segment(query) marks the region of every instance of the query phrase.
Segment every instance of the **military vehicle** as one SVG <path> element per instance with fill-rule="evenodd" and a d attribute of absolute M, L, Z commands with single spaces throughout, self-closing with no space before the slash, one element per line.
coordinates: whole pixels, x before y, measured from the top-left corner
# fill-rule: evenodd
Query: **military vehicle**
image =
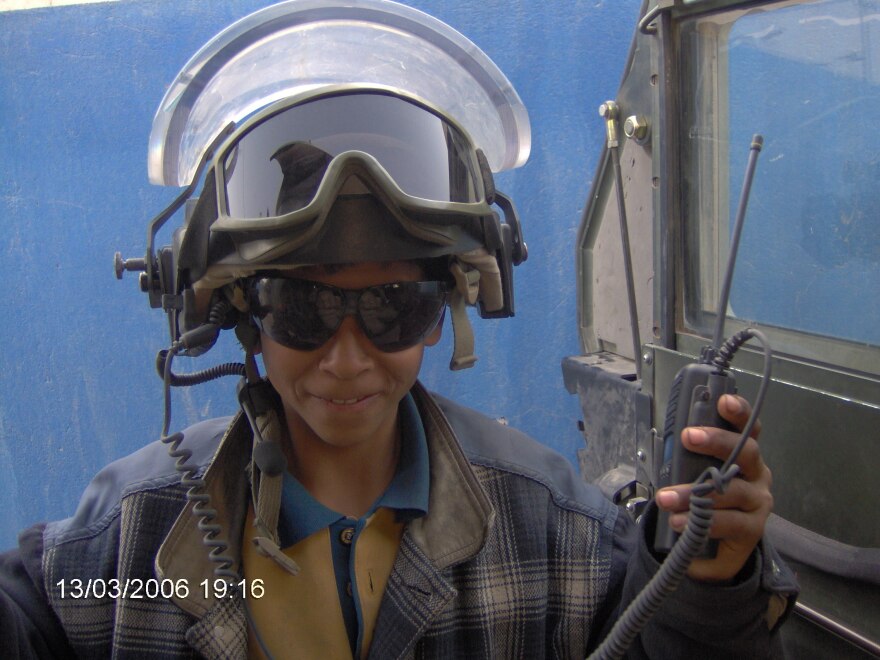
<path fill-rule="evenodd" d="M 772 347 L 772 378 L 761 416 L 760 447 L 773 472 L 775 504 L 767 534 L 796 571 L 803 592 L 785 631 L 786 650 L 792 658 L 880 658 L 880 519 L 871 501 L 880 440 L 880 151 L 880 3 L 876 0 L 824 0 L 814 1 L 651 0 L 643 4 L 619 91 L 598 109 L 596 130 L 606 132 L 606 144 L 586 200 L 577 240 L 578 318 L 581 353 L 563 360 L 565 387 L 580 399 L 586 448 L 579 453 L 582 472 L 636 518 L 660 481 L 671 384 L 682 366 L 695 363 L 713 339 L 752 135 L 761 134 L 765 143 L 754 174 L 723 325 L 725 338 L 746 327 L 760 328 Z M 739 393 L 754 401 L 762 376 L 761 344 L 746 343 L 731 362 Z"/>

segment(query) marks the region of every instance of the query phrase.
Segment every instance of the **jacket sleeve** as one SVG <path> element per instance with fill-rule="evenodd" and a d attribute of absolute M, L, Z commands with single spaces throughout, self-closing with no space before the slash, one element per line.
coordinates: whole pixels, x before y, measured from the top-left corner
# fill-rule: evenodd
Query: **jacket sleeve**
<path fill-rule="evenodd" d="M 19 538 L 19 548 L 0 554 L 0 657 L 11 659 L 72 657 L 73 653 L 68 644 L 65 634 L 57 617 L 49 606 L 43 583 L 41 565 L 43 547 L 42 524 L 23 531 Z"/>
<path fill-rule="evenodd" d="M 679 586 L 663 603 L 631 645 L 626 657 L 634 659 L 653 659 L 705 657 L 720 658 L 769 658 L 783 656 L 779 629 L 793 607 L 798 588 L 793 574 L 767 542 L 763 540 L 736 579 L 723 585 L 695 581 L 686 577 Z M 616 524 L 612 570 L 612 589 L 606 609 L 607 617 L 601 624 L 602 636 L 590 641 L 594 649 L 608 634 L 620 615 L 659 569 L 659 563 L 650 550 L 649 543 L 656 518 L 656 510 L 653 503 L 643 517 L 643 524 L 637 526 L 621 513 Z"/>

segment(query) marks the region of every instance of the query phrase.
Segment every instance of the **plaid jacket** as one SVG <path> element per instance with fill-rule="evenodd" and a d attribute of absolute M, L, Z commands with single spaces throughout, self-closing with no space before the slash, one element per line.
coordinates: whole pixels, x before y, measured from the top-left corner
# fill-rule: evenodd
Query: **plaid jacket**
<path fill-rule="evenodd" d="M 428 395 L 418 384 L 413 392 L 426 428 L 431 468 L 430 514 L 408 524 L 386 589 L 369 652 L 369 658 L 581 658 L 599 642 L 622 603 L 631 598 L 657 566 L 633 525 L 593 488 L 584 483 L 563 458 L 516 431 L 444 399 Z M 87 489 L 74 517 L 23 532 L 19 550 L 0 557 L 0 645 L 6 656 L 74 653 L 83 658 L 185 657 L 244 658 L 247 652 L 246 610 L 240 594 L 221 599 L 201 582 L 214 580 L 213 568 L 174 463 L 163 445 L 155 443 L 103 469 Z M 784 567 L 766 547 L 756 552 L 752 573 L 735 586 L 722 587 L 685 583 L 653 620 L 630 650 L 632 657 L 763 657 L 772 654 L 777 626 L 766 623 L 771 596 L 792 594 L 795 584 Z M 251 442 L 247 423 L 240 418 L 206 421 L 187 430 L 182 445 L 192 452 L 190 462 L 200 466 L 233 558 L 238 558 L 249 485 L 245 473 Z"/>

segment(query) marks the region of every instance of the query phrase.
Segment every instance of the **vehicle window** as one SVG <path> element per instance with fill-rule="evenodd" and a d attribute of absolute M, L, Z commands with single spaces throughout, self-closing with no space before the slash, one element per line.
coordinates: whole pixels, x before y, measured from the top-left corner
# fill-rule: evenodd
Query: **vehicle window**
<path fill-rule="evenodd" d="M 764 139 L 744 229 L 728 312 L 732 319 L 776 329 L 774 348 L 856 369 L 877 372 L 880 341 L 880 0 L 827 0 L 804 4 L 783 3 L 696 19 L 682 25 L 683 106 L 681 110 L 684 176 L 683 218 L 687 256 L 685 266 L 685 324 L 690 330 L 709 335 L 752 134 L 761 133 Z"/>

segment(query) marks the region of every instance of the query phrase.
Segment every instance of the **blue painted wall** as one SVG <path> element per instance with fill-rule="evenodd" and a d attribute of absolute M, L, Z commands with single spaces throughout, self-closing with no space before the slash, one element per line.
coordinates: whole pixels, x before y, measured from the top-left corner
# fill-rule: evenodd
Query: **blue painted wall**
<path fill-rule="evenodd" d="M 175 196 L 176 191 L 149 185 L 146 174 L 146 145 L 153 114 L 168 84 L 194 51 L 230 22 L 270 3 L 253 0 L 190 1 L 125 0 L 115 3 L 0 13 L 0 270 L 4 307 L 0 328 L 0 388 L 0 549 L 13 545 L 18 530 L 31 523 L 71 515 L 84 485 L 102 465 L 157 438 L 161 429 L 162 392 L 153 367 L 155 352 L 167 342 L 164 316 L 148 306 L 133 277 L 117 283 L 112 272 L 112 254 L 119 249 L 127 257 L 143 255 L 147 221 Z M 422 378 L 430 387 L 506 420 L 554 447 L 575 463 L 582 440 L 576 426 L 580 405 L 563 388 L 559 361 L 578 351 L 575 309 L 574 243 L 580 215 L 604 137 L 596 107 L 616 92 L 641 0 L 457 0 L 412 0 L 411 4 L 449 23 L 481 46 L 513 82 L 531 112 L 533 153 L 527 166 L 499 177 L 498 186 L 515 197 L 523 221 L 531 257 L 517 272 L 517 317 L 499 321 L 476 321 L 479 362 L 470 372 L 450 373 L 451 332 L 427 356 Z M 174 394 L 174 428 L 203 418 L 235 412 L 234 383 L 231 379 Z M 195 369 L 239 356 L 229 337 L 194 365 Z"/>

